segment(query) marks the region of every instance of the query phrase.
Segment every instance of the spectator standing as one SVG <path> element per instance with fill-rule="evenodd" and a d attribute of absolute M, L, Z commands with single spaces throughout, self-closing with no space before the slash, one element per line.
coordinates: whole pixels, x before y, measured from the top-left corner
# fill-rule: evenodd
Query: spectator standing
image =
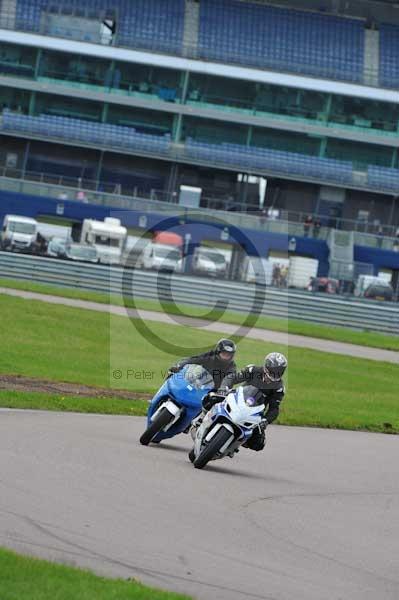
<path fill-rule="evenodd" d="M 272 286 L 276 287 L 280 287 L 281 279 L 281 269 L 279 264 L 278 263 L 273 266 L 272 281 Z"/>
<path fill-rule="evenodd" d="M 281 287 L 282 287 L 286 288 L 288 285 L 288 277 L 289 269 L 288 265 L 285 265 L 281 270 Z"/>
<path fill-rule="evenodd" d="M 87 198 L 84 191 L 83 190 L 79 190 L 76 195 L 76 200 L 80 201 L 84 203 L 88 203 L 88 199 Z"/>
<path fill-rule="evenodd" d="M 313 228 L 313 236 L 314 238 L 318 238 L 319 236 L 321 225 L 319 218 L 317 218 L 314 223 Z"/>
<path fill-rule="evenodd" d="M 379 248 L 382 248 L 383 236 L 383 226 L 380 224 L 378 227 L 377 232 L 378 240 L 377 238 L 377 243 Z"/>
<path fill-rule="evenodd" d="M 106 71 L 105 73 L 104 84 L 105 87 L 111 89 L 113 84 L 113 79 L 114 71 L 112 66 L 110 65 Z"/>
<path fill-rule="evenodd" d="M 313 223 L 313 219 L 311 215 L 309 215 L 305 218 L 304 223 L 304 237 L 309 237 L 310 228 Z"/>
<path fill-rule="evenodd" d="M 266 223 L 267 219 L 267 209 L 263 208 L 260 214 L 259 218 L 262 229 L 263 227 Z"/>

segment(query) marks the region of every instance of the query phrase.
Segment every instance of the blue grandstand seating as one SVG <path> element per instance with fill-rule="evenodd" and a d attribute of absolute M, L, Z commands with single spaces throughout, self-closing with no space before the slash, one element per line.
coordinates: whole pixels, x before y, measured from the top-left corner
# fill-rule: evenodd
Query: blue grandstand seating
<path fill-rule="evenodd" d="M 180 52 L 183 41 L 185 0 L 134 0 L 84 0 L 83 4 L 81 0 L 17 0 L 16 21 L 16 28 L 28 31 L 39 32 L 41 28 L 41 20 L 43 11 L 48 10 L 63 11 L 70 14 L 78 14 L 96 16 L 103 16 L 112 12 L 116 14 L 118 41 L 119 45 L 162 50 L 169 52 Z M 68 36 L 64 28 L 59 34 L 63 37 L 74 37 L 73 32 Z"/>
<path fill-rule="evenodd" d="M 381 190 L 390 190 L 399 193 L 399 169 L 382 167 L 371 165 L 368 168 L 368 185 L 369 187 Z"/>
<path fill-rule="evenodd" d="M 40 26 L 42 10 L 47 4 L 45 0 L 17 0 L 16 9 L 16 27 L 25 31 L 30 31 L 35 32 L 40 30 Z"/>
<path fill-rule="evenodd" d="M 380 70 L 379 74 L 380 78 L 380 84 L 385 87 L 394 88 L 399 88 L 399 62 L 398 58 L 399 54 L 399 27 L 386 24 L 382 24 L 380 27 L 380 53 L 379 64 Z"/>
<path fill-rule="evenodd" d="M 134 46 L 169 52 L 180 52 L 182 48 L 184 25 L 185 4 L 184 0 L 140 0 L 133 2 L 128 2 L 124 18 L 119 23 L 119 34 L 118 39 L 120 44 L 128 46 L 134 42 Z"/>
<path fill-rule="evenodd" d="M 3 130 L 8 131 L 18 131 L 33 135 L 42 135 L 46 137 L 104 145 L 116 148 L 131 150 L 140 150 L 146 152 L 167 153 L 170 148 L 171 140 L 170 133 L 160 136 L 156 135 L 139 133 L 133 128 L 115 125 L 91 122 L 79 119 L 57 116 L 50 116 L 45 114 L 35 117 L 18 114 L 5 109 L 3 113 Z"/>
<path fill-rule="evenodd" d="M 284 174 L 300 175 L 318 179 L 322 178 L 339 183 L 351 183 L 353 176 L 352 162 L 325 158 L 297 153 L 256 147 L 246 147 L 239 144 L 226 143 L 212 144 L 188 138 L 186 142 L 187 155 L 193 158 L 200 159 L 226 165 L 236 166 L 240 168 L 258 169 L 275 171 Z"/>
<path fill-rule="evenodd" d="M 261 67 L 267 67 L 341 79 L 356 81 L 362 81 L 364 53 L 364 27 L 362 21 L 337 17 L 318 13 L 301 11 L 241 2 L 237 0 L 201 0 L 200 9 L 199 53 L 203 58 L 246 64 Z"/>
<path fill-rule="evenodd" d="M 364 47 L 364 26 L 361 20 L 345 18 L 308 11 L 303 11 L 232 0 L 200 0 L 199 46 L 199 56 L 208 59 L 274 69 L 292 71 L 319 76 L 361 82 L 363 75 Z M 112 12 L 117 18 L 117 45 L 181 54 L 184 31 L 185 0 L 87 0 L 83 3 L 79 0 L 17 0 L 16 27 L 27 31 L 40 31 L 43 11 L 62 12 L 66 14 L 101 16 Z M 90 32 L 79 36 L 62 28 L 57 35 L 91 41 Z"/>

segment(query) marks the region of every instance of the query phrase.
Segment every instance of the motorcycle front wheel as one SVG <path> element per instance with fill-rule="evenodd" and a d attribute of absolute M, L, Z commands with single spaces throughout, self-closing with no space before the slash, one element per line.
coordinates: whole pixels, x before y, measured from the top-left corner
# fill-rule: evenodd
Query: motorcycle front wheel
<path fill-rule="evenodd" d="M 149 444 L 157 434 L 165 428 L 175 417 L 164 407 L 159 413 L 152 423 L 142 435 L 140 438 L 140 443 L 145 446 Z"/>
<path fill-rule="evenodd" d="M 231 432 L 224 427 L 221 427 L 219 430 L 211 440 L 204 448 L 198 457 L 193 462 L 195 468 L 200 469 L 206 466 L 209 461 L 216 456 L 216 455 L 220 450 L 226 443 L 232 435 Z"/>

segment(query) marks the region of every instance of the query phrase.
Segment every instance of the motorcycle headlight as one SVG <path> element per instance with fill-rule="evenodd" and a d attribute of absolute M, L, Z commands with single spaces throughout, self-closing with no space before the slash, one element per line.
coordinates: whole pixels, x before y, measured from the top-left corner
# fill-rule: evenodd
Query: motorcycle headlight
<path fill-rule="evenodd" d="M 245 401 L 248 406 L 252 407 L 256 405 L 256 399 L 253 397 L 247 397 Z"/>

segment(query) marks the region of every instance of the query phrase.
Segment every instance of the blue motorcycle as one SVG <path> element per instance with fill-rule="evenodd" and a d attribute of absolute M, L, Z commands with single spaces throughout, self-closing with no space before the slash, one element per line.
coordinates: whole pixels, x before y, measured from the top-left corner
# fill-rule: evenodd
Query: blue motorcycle
<path fill-rule="evenodd" d="M 202 365 L 189 364 L 166 380 L 151 401 L 147 415 L 147 428 L 140 438 L 141 445 L 147 445 L 151 442 L 156 442 L 173 437 L 182 432 L 188 430 L 192 420 L 202 411 L 202 400 L 205 395 L 215 388 L 212 376 Z"/>

